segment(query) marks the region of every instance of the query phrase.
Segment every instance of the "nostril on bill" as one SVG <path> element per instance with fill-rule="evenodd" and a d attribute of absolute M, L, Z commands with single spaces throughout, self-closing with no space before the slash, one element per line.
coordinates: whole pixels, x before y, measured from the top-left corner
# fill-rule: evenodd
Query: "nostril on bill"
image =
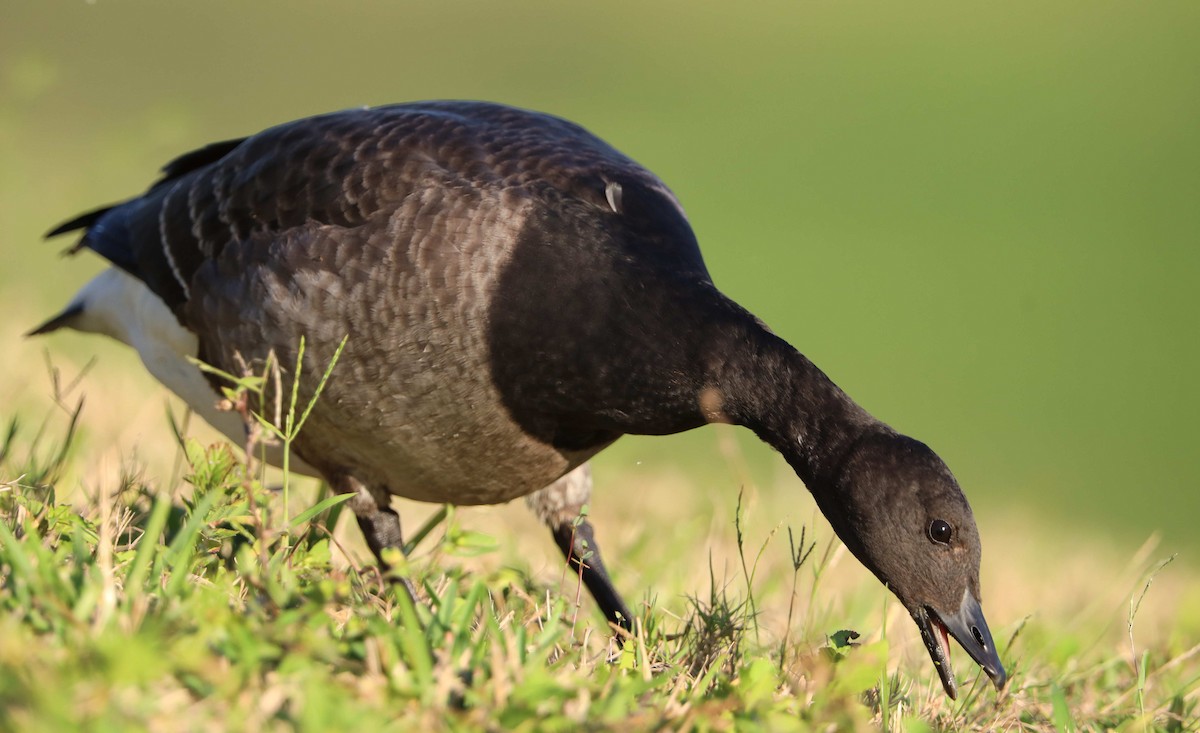
<path fill-rule="evenodd" d="M 987 648 L 987 644 L 985 642 L 982 634 L 978 627 L 972 625 L 971 630 L 973 637 L 979 645 L 985 649 Z"/>

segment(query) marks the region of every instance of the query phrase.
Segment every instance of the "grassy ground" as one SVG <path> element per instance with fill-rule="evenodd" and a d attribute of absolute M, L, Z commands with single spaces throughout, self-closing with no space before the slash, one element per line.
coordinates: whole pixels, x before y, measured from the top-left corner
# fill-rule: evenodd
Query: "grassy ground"
<path fill-rule="evenodd" d="M 0 433 L 15 420 L 0 466 L 0 656 L 0 729 L 553 728 L 585 720 L 594 728 L 1197 729 L 1200 455 L 1195 449 L 1200 341 L 1196 339 L 1200 147 L 1195 71 L 1200 67 L 1200 3 L 954 3 L 297 3 L 212 0 L 205 3 L 7 3 L 0 36 Z M 53 389 L 39 344 L 19 338 L 102 266 L 94 256 L 61 259 L 40 234 L 71 215 L 144 189 L 162 163 L 185 150 L 308 114 L 361 105 L 428 98 L 488 98 L 552 112 L 585 124 L 667 180 L 685 204 L 717 284 L 807 354 L 876 415 L 936 446 L 968 488 L 984 540 L 983 604 L 1013 680 L 998 697 L 958 653 L 963 702 L 945 700 L 911 622 L 881 586 L 839 547 L 793 474 L 751 438 L 712 428 L 677 438 L 623 440 L 598 458 L 594 521 L 617 584 L 642 611 L 645 634 L 616 659 L 590 600 L 578 592 L 545 532 L 520 506 L 465 510 L 439 524 L 416 549 L 409 569 L 432 598 L 414 623 L 375 576 L 352 521 L 287 524 L 280 495 L 225 472 L 211 432 L 192 424 L 199 446 L 181 452 L 164 417 L 162 394 L 130 353 L 98 338 L 55 336 L 46 345 L 63 372 Z M 398 502 L 411 533 L 439 508 Z M 70 451 L 55 459 L 80 396 L 87 394 Z M 289 487 L 291 516 L 316 500 L 316 487 Z M 817 547 L 795 573 L 787 536 Z M 859 632 L 858 647 L 838 646 L 846 628 Z M 740 548 L 733 518 L 743 488 Z M 72 387 L 93 354 L 99 365 Z"/>
<path fill-rule="evenodd" d="M 177 443 L 161 410 L 140 414 L 150 400 L 112 375 L 76 409 L 98 380 L 70 366 L 50 380 L 26 373 L 28 405 L 42 389 L 54 407 L 13 407 L 0 453 L 0 727 L 4 730 L 539 730 L 821 730 L 875 728 L 902 730 L 1191 730 L 1200 725 L 1200 590 L 1194 573 L 1150 541 L 1134 553 L 1098 536 L 1048 526 L 1018 515 L 980 517 L 985 541 L 984 604 L 1012 681 L 1001 695 L 959 652 L 960 701 L 946 699 L 913 626 L 897 603 L 839 545 L 793 477 L 760 487 L 750 480 L 707 482 L 679 475 L 601 474 L 592 516 L 618 584 L 636 602 L 640 634 L 619 648 L 540 527 L 519 506 L 446 512 L 426 505 L 402 504 L 414 550 L 404 570 L 423 591 L 417 608 L 379 578 L 350 518 L 315 485 L 246 473 L 231 449 L 202 431 Z M 729 431 L 714 431 L 714 449 L 725 454 L 731 476 L 745 475 Z M 121 436 L 136 426 L 144 437 L 136 457 Z"/>

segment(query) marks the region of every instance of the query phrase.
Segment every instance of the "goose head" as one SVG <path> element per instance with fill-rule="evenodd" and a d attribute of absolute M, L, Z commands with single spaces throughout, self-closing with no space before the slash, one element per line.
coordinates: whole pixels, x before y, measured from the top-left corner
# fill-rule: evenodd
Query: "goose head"
<path fill-rule="evenodd" d="M 1007 677 L 981 607 L 979 573 L 981 553 L 980 537 L 969 505 L 953 475 L 939 457 L 923 443 L 891 431 L 871 433 L 853 445 L 828 491 L 814 492 L 838 534 L 852 551 L 898 598 L 914 620 L 948 697 L 957 698 L 957 684 L 951 663 L 949 639 L 953 638 L 990 678 L 998 690 L 1003 688 Z"/>

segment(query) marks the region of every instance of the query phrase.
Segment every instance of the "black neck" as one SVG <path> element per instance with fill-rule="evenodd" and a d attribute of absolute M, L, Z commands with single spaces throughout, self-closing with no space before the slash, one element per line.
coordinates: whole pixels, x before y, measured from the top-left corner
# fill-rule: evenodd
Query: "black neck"
<path fill-rule="evenodd" d="M 661 435 L 686 431 L 717 420 L 746 426 L 783 454 L 811 491 L 820 491 L 853 441 L 876 422 L 808 360 L 742 308 L 719 292 L 703 272 L 618 260 L 606 267 L 583 268 L 572 262 L 533 257 L 509 268 L 492 307 L 489 327 L 492 376 L 509 412 L 526 433 L 564 450 L 597 450 L 623 434 Z M 653 272 L 652 285 L 646 286 L 645 269 Z"/>
<path fill-rule="evenodd" d="M 857 404 L 806 357 L 743 311 L 744 317 L 731 319 L 718 329 L 709 352 L 724 357 L 708 366 L 704 380 L 709 395 L 701 394 L 700 402 L 720 400 L 720 419 L 749 428 L 764 441 L 780 452 L 810 489 L 816 493 L 829 486 L 848 451 L 866 432 L 882 425 Z"/>

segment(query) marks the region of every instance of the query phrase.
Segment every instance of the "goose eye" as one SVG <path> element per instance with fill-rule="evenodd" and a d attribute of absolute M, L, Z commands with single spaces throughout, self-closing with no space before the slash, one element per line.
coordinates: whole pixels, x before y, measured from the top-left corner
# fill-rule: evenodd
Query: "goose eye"
<path fill-rule="evenodd" d="M 928 529 L 928 536 L 935 542 L 943 544 L 948 544 L 952 537 L 953 532 L 951 526 L 945 520 L 937 519 L 931 522 Z"/>

